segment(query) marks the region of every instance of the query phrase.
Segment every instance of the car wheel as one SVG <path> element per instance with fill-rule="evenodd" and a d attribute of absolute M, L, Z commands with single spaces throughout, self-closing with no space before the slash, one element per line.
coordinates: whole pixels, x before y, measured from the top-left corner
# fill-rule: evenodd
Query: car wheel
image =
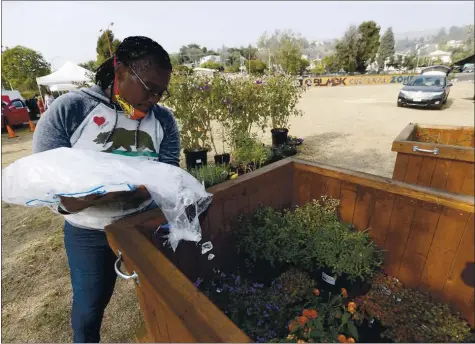
<path fill-rule="evenodd" d="M 398 102 L 397 105 L 397 107 L 403 107 L 403 105 L 402 104 Z"/>
<path fill-rule="evenodd" d="M 445 98 L 445 99 L 442 103 L 442 105 L 445 105 L 447 102 L 447 98 Z"/>

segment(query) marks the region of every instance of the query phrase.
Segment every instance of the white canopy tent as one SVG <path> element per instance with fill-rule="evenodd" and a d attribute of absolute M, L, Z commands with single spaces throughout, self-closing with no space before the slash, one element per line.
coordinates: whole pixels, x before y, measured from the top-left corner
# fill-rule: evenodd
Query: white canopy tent
<path fill-rule="evenodd" d="M 73 63 L 73 62 L 68 61 L 58 70 L 49 75 L 37 78 L 38 85 L 51 86 L 65 84 L 72 84 L 75 82 L 90 82 L 90 77 L 88 76 L 92 73 L 90 71 Z"/>
<path fill-rule="evenodd" d="M 42 96 L 40 87 L 41 85 L 49 87 L 51 91 L 68 91 L 79 87 L 74 83 L 87 83 L 92 85 L 90 79 L 91 71 L 79 66 L 71 61 L 68 61 L 58 70 L 48 75 L 41 77 L 36 78 L 37 83 L 40 91 L 40 95 Z"/>

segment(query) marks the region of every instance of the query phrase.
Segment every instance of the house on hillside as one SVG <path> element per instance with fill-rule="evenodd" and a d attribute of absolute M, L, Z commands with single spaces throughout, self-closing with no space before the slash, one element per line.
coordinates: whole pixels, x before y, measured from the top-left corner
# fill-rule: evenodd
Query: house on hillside
<path fill-rule="evenodd" d="M 462 40 L 449 40 L 447 43 L 447 47 L 454 48 L 458 48 L 463 47 L 464 43 Z"/>
<path fill-rule="evenodd" d="M 439 59 L 445 64 L 450 64 L 452 52 L 448 52 L 440 50 L 435 50 L 437 51 L 432 52 L 427 55 L 430 59 L 432 61 Z"/>
<path fill-rule="evenodd" d="M 202 64 L 210 61 L 212 62 L 221 63 L 221 57 L 216 55 L 209 55 L 201 58 L 199 62 L 199 65 L 203 65 Z"/>

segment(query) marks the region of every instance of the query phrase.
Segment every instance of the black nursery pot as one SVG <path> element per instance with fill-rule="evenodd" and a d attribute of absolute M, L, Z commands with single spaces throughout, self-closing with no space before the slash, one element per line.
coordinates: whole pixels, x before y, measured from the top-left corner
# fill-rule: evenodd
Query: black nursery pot
<path fill-rule="evenodd" d="M 186 150 L 184 151 L 185 155 L 186 165 L 187 169 L 197 168 L 202 166 L 207 165 L 207 149 L 202 149 L 204 150 L 196 150 L 190 151 Z"/>
<path fill-rule="evenodd" d="M 275 128 L 271 130 L 272 138 L 272 145 L 275 146 L 281 145 L 287 142 L 288 134 L 289 130 L 285 128 Z"/>
<path fill-rule="evenodd" d="M 230 163 L 230 154 L 228 153 L 223 153 L 225 154 L 216 155 L 214 156 L 214 160 L 216 165 L 226 165 Z"/>

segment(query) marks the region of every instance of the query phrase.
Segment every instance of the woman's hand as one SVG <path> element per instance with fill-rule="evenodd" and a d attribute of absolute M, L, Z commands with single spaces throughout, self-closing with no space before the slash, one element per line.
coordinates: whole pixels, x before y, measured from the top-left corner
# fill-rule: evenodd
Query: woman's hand
<path fill-rule="evenodd" d="M 66 197 L 60 196 L 61 204 L 63 209 L 68 212 L 73 213 L 79 212 L 90 207 L 112 203 L 122 202 L 127 204 L 126 209 L 135 208 L 150 198 L 150 195 L 145 186 L 141 185 L 136 189 L 132 191 L 127 191 L 113 192 L 102 195 L 93 194 L 80 198 Z"/>

